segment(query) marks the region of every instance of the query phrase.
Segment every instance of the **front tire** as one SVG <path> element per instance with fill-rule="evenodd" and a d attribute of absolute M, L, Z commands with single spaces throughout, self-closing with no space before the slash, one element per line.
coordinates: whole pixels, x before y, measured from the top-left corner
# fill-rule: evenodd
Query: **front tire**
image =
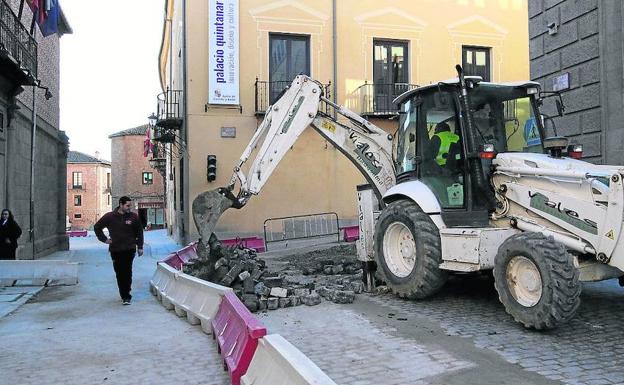
<path fill-rule="evenodd" d="M 548 237 L 540 233 L 525 232 L 511 236 L 500 246 L 495 260 L 494 273 L 495 286 L 505 310 L 518 322 L 522 323 L 526 327 L 540 330 L 551 329 L 573 318 L 580 304 L 581 285 L 579 281 L 579 270 L 575 267 L 573 258 L 567 251 L 563 245 L 555 241 L 552 236 Z"/>
<path fill-rule="evenodd" d="M 447 279 L 447 273 L 439 268 L 441 261 L 441 243 L 438 229 L 426 213 L 422 212 L 418 205 L 409 200 L 400 200 L 391 203 L 385 208 L 379 217 L 375 231 L 375 255 L 379 276 L 393 292 L 403 298 L 420 299 L 426 298 L 438 292 L 443 286 Z"/>

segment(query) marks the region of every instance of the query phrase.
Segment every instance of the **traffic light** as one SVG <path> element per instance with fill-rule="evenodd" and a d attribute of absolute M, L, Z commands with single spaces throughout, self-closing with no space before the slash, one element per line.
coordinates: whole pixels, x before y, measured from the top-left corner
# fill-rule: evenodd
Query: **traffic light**
<path fill-rule="evenodd" d="M 207 158 L 207 181 L 212 182 L 216 180 L 217 162 L 217 160 L 216 155 L 208 155 Z"/>

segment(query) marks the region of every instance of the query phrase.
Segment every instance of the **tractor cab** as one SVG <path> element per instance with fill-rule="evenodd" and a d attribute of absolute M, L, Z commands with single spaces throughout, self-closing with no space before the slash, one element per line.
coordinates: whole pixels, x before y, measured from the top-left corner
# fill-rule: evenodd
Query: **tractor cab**
<path fill-rule="evenodd" d="M 448 227 L 460 226 L 483 227 L 488 225 L 488 214 L 495 209 L 496 204 L 490 182 L 491 164 L 498 153 L 518 152 L 525 153 L 543 153 L 545 134 L 538 107 L 539 84 L 532 82 L 512 84 L 501 84 L 482 82 L 480 77 L 466 76 L 464 84 L 458 78 L 408 91 L 395 100 L 400 109 L 400 114 L 395 156 L 398 183 L 416 179 L 425 184 L 437 198 L 444 221 Z M 469 111 L 464 107 L 470 105 Z"/>

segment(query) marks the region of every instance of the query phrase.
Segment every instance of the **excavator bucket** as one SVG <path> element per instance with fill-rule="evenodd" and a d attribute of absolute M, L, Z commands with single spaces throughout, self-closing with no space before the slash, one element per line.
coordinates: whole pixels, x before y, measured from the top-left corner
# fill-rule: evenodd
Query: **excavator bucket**
<path fill-rule="evenodd" d="M 213 232 L 220 217 L 226 210 L 234 205 L 231 194 L 227 194 L 228 190 L 224 188 L 217 189 L 204 192 L 198 195 L 193 202 L 192 207 L 193 218 L 202 240 L 208 242 Z"/>

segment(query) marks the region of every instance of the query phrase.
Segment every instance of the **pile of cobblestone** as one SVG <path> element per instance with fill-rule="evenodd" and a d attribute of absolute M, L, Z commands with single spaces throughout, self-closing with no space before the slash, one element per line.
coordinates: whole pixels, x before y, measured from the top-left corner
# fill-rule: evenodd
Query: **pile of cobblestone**
<path fill-rule="evenodd" d="M 255 250 L 241 247 L 234 248 L 221 248 L 213 250 L 209 258 L 201 258 L 195 259 L 184 265 L 184 272 L 202 279 L 232 288 L 236 294 L 250 311 L 254 312 L 303 305 L 313 306 L 321 303 L 321 298 L 340 304 L 353 303 L 355 295 L 363 292 L 364 286 L 361 280 L 361 271 L 356 260 L 345 260 L 325 259 L 312 262 L 304 254 L 296 256 L 299 261 L 305 261 L 305 266 L 297 266 L 297 264 L 289 264 L 281 271 L 270 271 L 265 260 L 259 258 Z"/>

